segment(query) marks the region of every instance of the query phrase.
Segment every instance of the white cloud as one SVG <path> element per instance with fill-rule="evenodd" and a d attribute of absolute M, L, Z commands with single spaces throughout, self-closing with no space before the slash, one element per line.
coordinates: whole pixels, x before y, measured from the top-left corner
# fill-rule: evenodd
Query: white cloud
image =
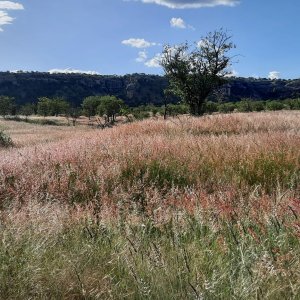
<path fill-rule="evenodd" d="M 16 2 L 8 1 L 0 1 L 0 9 L 3 10 L 23 10 L 24 8 L 25 7 L 21 4 Z"/>
<path fill-rule="evenodd" d="M 15 18 L 13 18 L 10 16 L 4 11 L 0 11 L 0 31 L 4 31 L 3 30 L 1 27 L 4 25 L 11 24 L 14 19 Z"/>
<path fill-rule="evenodd" d="M 157 68 L 161 67 L 160 63 L 162 58 L 162 55 L 163 54 L 159 53 L 157 54 L 151 59 L 145 62 L 145 66 L 149 67 L 150 68 Z"/>
<path fill-rule="evenodd" d="M 101 74 L 95 71 L 86 71 L 74 69 L 68 68 L 66 69 L 52 69 L 48 71 L 51 74 L 58 74 L 62 73 L 67 74 L 82 74 L 95 75 L 99 75 Z"/>
<path fill-rule="evenodd" d="M 147 59 L 148 58 L 147 53 L 144 49 L 142 52 L 141 50 L 138 54 L 138 57 L 136 59 L 137 62 L 145 62 Z"/>
<path fill-rule="evenodd" d="M 186 29 L 187 26 L 186 25 L 185 21 L 181 18 L 172 18 L 170 21 L 171 28 L 172 27 L 184 29 Z"/>
<path fill-rule="evenodd" d="M 231 78 L 232 77 L 238 77 L 239 75 L 239 73 L 235 70 L 233 69 L 229 71 L 229 72 L 225 77 Z"/>
<path fill-rule="evenodd" d="M 124 40 L 123 39 L 122 44 L 133 47 L 138 48 L 147 48 L 152 46 L 156 46 L 157 44 L 158 43 L 150 42 L 146 41 L 145 39 L 135 38 L 129 38 L 131 39 Z"/>
<path fill-rule="evenodd" d="M 272 80 L 277 79 L 281 78 L 280 77 L 280 72 L 276 71 L 272 71 L 270 72 L 269 73 L 268 78 Z"/>
<path fill-rule="evenodd" d="M 241 2 L 238 0 L 138 0 L 144 3 L 152 3 L 168 7 L 168 8 L 177 9 L 197 8 L 208 7 L 213 7 L 222 5 L 223 6 L 231 6 L 231 7 L 235 6 Z"/>
<path fill-rule="evenodd" d="M 0 32 L 2 32 L 3 31 L 2 26 L 5 25 L 12 24 L 14 18 L 7 14 L 6 10 L 23 10 L 24 8 L 22 4 L 14 2 L 8 1 L 0 1 Z"/>

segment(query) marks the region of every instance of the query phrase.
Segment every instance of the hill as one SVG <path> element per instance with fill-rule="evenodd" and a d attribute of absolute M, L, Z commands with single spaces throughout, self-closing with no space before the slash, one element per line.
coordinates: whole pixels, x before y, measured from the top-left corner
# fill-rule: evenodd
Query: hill
<path fill-rule="evenodd" d="M 163 90 L 167 87 L 167 81 L 165 77 L 156 75 L 134 74 L 121 76 L 113 75 L 62 74 L 55 74 L 35 72 L 20 72 L 16 73 L 6 72 L 0 72 L 0 95 L 14 96 L 18 104 L 23 104 L 29 102 L 35 102 L 37 98 L 43 96 L 52 97 L 56 96 L 63 97 L 67 99 L 76 105 L 81 103 L 83 98 L 92 95 L 114 95 L 124 100 L 128 105 L 133 106 L 150 103 L 157 104 L 162 104 L 164 100 Z M 243 98 L 263 99 L 261 100 L 274 99 L 295 98 L 300 96 L 300 79 L 292 80 L 277 80 L 246 78 L 232 78 L 223 88 L 225 100 L 238 101 Z"/>

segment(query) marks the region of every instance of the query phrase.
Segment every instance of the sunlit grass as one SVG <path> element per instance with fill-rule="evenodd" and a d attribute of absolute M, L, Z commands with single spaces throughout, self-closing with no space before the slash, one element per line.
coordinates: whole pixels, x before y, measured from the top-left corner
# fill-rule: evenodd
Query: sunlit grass
<path fill-rule="evenodd" d="M 185 117 L 137 122 L 103 130 L 96 130 L 81 126 L 77 128 L 35 125 L 1 121 L 0 126 L 5 128 L 18 147 L 0 151 L 0 203 L 1 207 L 0 228 L 0 294 L 2 299 L 47 298 L 88 299 L 296 299 L 300 297 L 299 249 L 300 225 L 299 221 L 300 205 L 299 179 L 300 175 L 300 112 L 283 112 L 222 115 L 195 118 Z"/>

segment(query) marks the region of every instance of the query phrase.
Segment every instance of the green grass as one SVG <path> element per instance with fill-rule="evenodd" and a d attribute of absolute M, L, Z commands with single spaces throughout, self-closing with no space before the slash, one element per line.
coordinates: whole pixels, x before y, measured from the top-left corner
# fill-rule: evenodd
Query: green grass
<path fill-rule="evenodd" d="M 1 264 L 0 281 L 1 299 L 44 299 L 48 298 L 65 299 L 210 299 L 296 299 L 300 296 L 299 277 L 299 240 L 294 237 L 288 228 L 280 227 L 270 220 L 264 234 L 248 219 L 240 223 L 235 220 L 215 220 L 208 224 L 203 224 L 201 215 L 192 216 L 179 214 L 159 228 L 150 221 L 137 225 L 133 225 L 126 221 L 122 226 L 109 227 L 88 219 L 75 226 L 65 227 L 58 233 L 51 235 L 29 227 L 18 237 L 13 230 L 8 228 L 1 234 L 2 244 L 0 251 Z M 179 217 L 183 219 L 180 225 L 175 219 Z M 257 235 L 255 239 L 253 232 Z"/>

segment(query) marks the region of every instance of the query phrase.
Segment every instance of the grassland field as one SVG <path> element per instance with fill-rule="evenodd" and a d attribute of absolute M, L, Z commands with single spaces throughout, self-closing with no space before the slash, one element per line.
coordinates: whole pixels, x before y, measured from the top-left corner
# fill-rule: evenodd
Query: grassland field
<path fill-rule="evenodd" d="M 84 120 L 76 126 L 44 126 L 0 119 L 0 128 L 12 138 L 14 147 L 0 148 L 0 299 L 237 299 L 300 299 L 300 111 L 281 111 L 275 112 L 222 114 L 197 118 L 186 116 L 165 120 L 153 119 L 118 125 L 112 128 L 98 129 L 86 126 Z"/>

